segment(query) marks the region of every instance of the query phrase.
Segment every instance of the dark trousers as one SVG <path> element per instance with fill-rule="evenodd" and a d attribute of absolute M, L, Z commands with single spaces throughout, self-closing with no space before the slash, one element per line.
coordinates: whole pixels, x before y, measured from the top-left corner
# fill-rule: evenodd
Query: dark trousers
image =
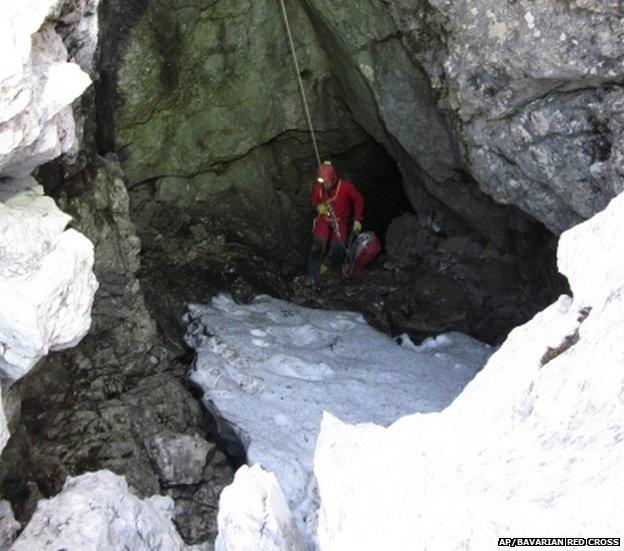
<path fill-rule="evenodd" d="M 320 267 L 326 247 L 326 241 L 314 236 L 308 260 L 308 274 L 310 278 L 316 282 L 319 277 Z M 335 267 L 341 265 L 344 255 L 344 244 L 337 242 L 330 244 L 327 260 L 330 265 Z"/>

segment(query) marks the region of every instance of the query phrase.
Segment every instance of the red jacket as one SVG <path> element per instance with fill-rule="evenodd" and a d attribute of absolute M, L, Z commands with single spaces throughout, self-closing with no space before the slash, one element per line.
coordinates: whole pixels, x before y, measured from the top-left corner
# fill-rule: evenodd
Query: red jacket
<path fill-rule="evenodd" d="M 364 218 L 364 205 L 363 198 L 352 183 L 348 180 L 341 180 L 331 189 L 327 192 L 322 184 L 317 184 L 312 190 L 310 197 L 312 204 L 315 209 L 320 203 L 327 202 L 333 210 L 338 221 L 347 221 L 350 216 L 355 220 L 362 222 Z"/>

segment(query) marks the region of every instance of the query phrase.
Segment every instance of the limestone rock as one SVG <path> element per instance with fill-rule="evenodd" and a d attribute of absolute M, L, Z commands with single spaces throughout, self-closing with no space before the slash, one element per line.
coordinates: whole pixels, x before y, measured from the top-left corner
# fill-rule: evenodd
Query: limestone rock
<path fill-rule="evenodd" d="M 274 474 L 264 470 L 257 464 L 251 467 L 243 466 L 237 471 L 234 482 L 223 491 L 220 499 L 218 520 L 219 526 L 219 534 L 216 544 L 216 551 L 253 551 L 261 549 L 265 551 L 302 551 L 306 548 L 295 524 L 291 513 Z"/>
<path fill-rule="evenodd" d="M 429 4 L 438 13 L 428 16 L 436 19 L 436 35 L 446 37 L 447 55 L 432 64 L 421 44 L 425 34 L 415 18 L 422 16 L 405 1 L 398 2 L 398 26 L 407 30 L 412 54 L 430 67 L 429 72 L 443 99 L 441 103 L 455 120 L 471 171 L 483 189 L 498 201 L 516 204 L 558 233 L 600 211 L 622 186 L 622 175 L 616 168 L 621 149 L 623 92 L 620 84 L 624 68 L 622 9 L 608 3 L 573 1 L 566 4 L 525 0 L 515 2 L 434 0 Z"/>
<path fill-rule="evenodd" d="M 429 194 L 447 205 L 484 236 L 495 241 L 501 213 L 463 183 L 460 173 L 468 169 L 482 190 L 501 203 L 515 204 L 558 233 L 601 210 L 623 185 L 618 163 L 621 156 L 623 92 L 620 85 L 624 68 L 622 9 L 609 4 L 574 1 L 567 4 L 522 0 L 502 3 L 496 0 L 424 1 L 399 0 L 385 4 L 362 4 L 355 15 L 350 0 L 309 0 L 310 13 L 345 96 L 357 121 L 388 148 L 401 166 L 407 190 L 419 215 L 425 207 L 417 192 L 419 178 Z"/>
<path fill-rule="evenodd" d="M 150 457 L 157 467 L 161 482 L 166 485 L 196 484 L 201 481 L 204 468 L 210 452 L 216 447 L 197 435 L 192 436 L 180 434 L 157 434 L 146 443 Z"/>
<path fill-rule="evenodd" d="M 4 449 L 9 439 L 10 435 L 6 415 L 4 410 L 4 406 L 2 398 L 0 396 L 0 450 Z"/>
<path fill-rule="evenodd" d="M 55 17 L 59 24 L 58 29 L 62 36 L 71 61 L 77 64 L 85 73 L 92 75 L 95 69 L 94 64 L 98 38 L 98 7 L 101 0 L 65 0 L 57 9 L 62 10 Z"/>
<path fill-rule="evenodd" d="M 109 76 L 110 88 L 104 91 L 111 104 L 101 106 L 106 115 L 105 131 L 110 149 L 118 151 L 129 180 L 133 215 L 145 250 L 146 298 L 162 319 L 170 320 L 166 333 L 180 335 L 179 319 L 188 301 L 204 302 L 217 290 L 235 287 L 287 297 L 289 292 L 286 282 L 305 264 L 312 214 L 307 197 L 316 166 L 278 3 L 267 0 L 250 2 L 193 0 L 173 11 L 167 2 L 149 2 L 144 5 L 115 2 L 102 20 L 102 70 Z M 322 155 L 331 157 L 341 173 L 354 179 L 358 189 L 381 205 L 389 204 L 378 182 L 394 197 L 402 197 L 399 172 L 387 152 L 357 125 L 341 98 L 324 50 L 320 47 L 312 24 L 299 2 L 287 6 L 297 35 L 301 65 Z M 394 205 L 381 215 L 391 219 Z"/>
<path fill-rule="evenodd" d="M 15 520 L 11 506 L 9 502 L 3 499 L 0 503 L 0 549 L 8 549 L 15 539 L 21 528 L 20 523 Z"/>
<path fill-rule="evenodd" d="M 622 237 L 622 220 L 620 213 L 624 212 L 624 193 L 611 201 L 609 208 L 598 214 L 588 221 L 568 231 L 561 237 L 558 256 L 559 269 L 569 280 L 574 293 L 574 299 L 580 306 L 589 307 L 602 304 L 608 298 L 610 293 L 624 283 L 624 241 Z"/>
<path fill-rule="evenodd" d="M 21 177 L 27 175 L 36 167 L 74 148 L 76 141 L 74 119 L 70 105 L 90 84 L 90 78 L 75 64 L 67 62 L 68 54 L 61 38 L 50 23 L 43 24 L 46 16 L 51 15 L 61 2 L 57 0 L 33 0 L 26 3 L 9 3 L 2 18 L 0 73 L 0 158 L 0 175 Z"/>
<path fill-rule="evenodd" d="M 97 336 L 114 350 L 113 356 L 126 356 L 122 363 L 126 370 L 131 370 L 134 364 L 130 357 L 143 364 L 150 353 L 160 360 L 163 352 L 155 346 L 159 342 L 155 323 L 148 312 L 136 274 L 140 266 L 139 258 L 141 246 L 135 227 L 130 218 L 130 204 L 123 173 L 116 162 L 116 158 L 96 158 L 96 171 L 90 183 L 90 190 L 76 198 L 63 198 L 59 201 L 64 211 L 72 215 L 75 227 L 91 240 L 96 250 L 94 270 L 101 285 L 94 308 L 92 335 Z M 108 360 L 113 360 L 109 351 Z M 103 356 L 102 363 L 108 362 Z"/>
<path fill-rule="evenodd" d="M 76 345 L 89 329 L 92 303 L 97 284 L 92 271 L 93 261 L 93 246 L 85 237 L 72 229 L 65 231 L 70 218 L 58 209 L 52 200 L 44 196 L 40 187 L 30 178 L 2 185 L 0 193 L 0 302 L 3 306 L 0 312 L 0 370 L 5 378 L 12 380 L 20 378 L 43 356 L 50 350 L 61 350 Z"/>
<path fill-rule="evenodd" d="M 175 500 L 175 510 L 174 523 L 186 542 L 190 544 L 205 542 L 214 542 L 218 534 L 218 526 L 217 517 L 220 495 L 225 487 L 231 484 L 234 474 L 232 467 L 227 464 L 226 456 L 217 450 L 207 464 L 202 477 L 205 481 L 196 486 L 178 486 L 170 488 L 166 492 Z"/>
<path fill-rule="evenodd" d="M 149 551 L 158 550 L 179 550 L 188 549 L 176 531 L 172 521 L 173 503 L 170 498 L 157 496 L 142 500 L 130 493 L 124 479 L 108 471 L 101 471 L 68 479 L 61 493 L 50 499 L 40 501 L 32 520 L 12 546 L 15 551 L 36 549 L 47 550 L 65 549 L 69 551 L 82 551 L 123 548 Z"/>

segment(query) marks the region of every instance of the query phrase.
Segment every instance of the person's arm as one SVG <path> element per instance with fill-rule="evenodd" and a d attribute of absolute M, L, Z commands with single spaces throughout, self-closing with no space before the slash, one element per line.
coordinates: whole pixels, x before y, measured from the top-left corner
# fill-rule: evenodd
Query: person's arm
<path fill-rule="evenodd" d="M 310 199 L 312 206 L 316 209 L 321 202 L 322 204 L 322 187 L 319 185 L 315 185 L 312 189 L 310 195 Z"/>
<path fill-rule="evenodd" d="M 316 185 L 312 190 L 310 195 L 310 199 L 311 203 L 315 210 L 318 216 L 322 216 L 328 214 L 328 209 L 327 205 L 323 200 L 323 189 L 322 185 Z"/>

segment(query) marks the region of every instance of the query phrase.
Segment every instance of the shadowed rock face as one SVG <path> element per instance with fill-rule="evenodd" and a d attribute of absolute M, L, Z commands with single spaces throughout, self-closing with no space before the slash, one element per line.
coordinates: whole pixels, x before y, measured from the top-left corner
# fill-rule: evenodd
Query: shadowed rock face
<path fill-rule="evenodd" d="M 127 6 L 113 2 L 105 4 L 109 19 L 103 34 L 113 40 L 103 40 L 100 64 L 107 76 L 107 103 L 100 105 L 106 136 L 99 141 L 102 148 L 116 148 L 128 177 L 133 215 L 144 249 L 143 278 L 149 304 L 163 328 L 174 340 L 179 338 L 178 321 L 188 300 L 205 301 L 217 289 L 236 286 L 288 297 L 289 289 L 284 283 L 305 266 L 311 221 L 308 193 L 316 162 L 309 139 L 277 3 L 268 2 L 224 2 L 189 2 L 172 11 L 168 3 L 151 2 L 131 14 Z M 354 178 L 366 198 L 380 207 L 368 220 L 382 235 L 393 216 L 409 206 L 400 186 L 401 177 L 392 158 L 352 118 L 339 93 L 329 65 L 301 8 L 292 13 L 297 32 L 305 85 L 311 100 L 322 155 L 331 157 L 343 175 Z"/>
<path fill-rule="evenodd" d="M 609 199 L 622 190 L 621 152 L 624 52 L 622 40 L 624 11 L 620 2 L 573 0 L 565 2 L 499 2 L 492 0 L 446 2 L 442 0 L 414 2 L 399 0 L 393 4 L 393 15 L 409 53 L 427 72 L 439 97 L 439 105 L 451 121 L 468 167 L 482 189 L 498 201 L 515 204 L 558 233 L 591 216 L 606 206 Z"/>

